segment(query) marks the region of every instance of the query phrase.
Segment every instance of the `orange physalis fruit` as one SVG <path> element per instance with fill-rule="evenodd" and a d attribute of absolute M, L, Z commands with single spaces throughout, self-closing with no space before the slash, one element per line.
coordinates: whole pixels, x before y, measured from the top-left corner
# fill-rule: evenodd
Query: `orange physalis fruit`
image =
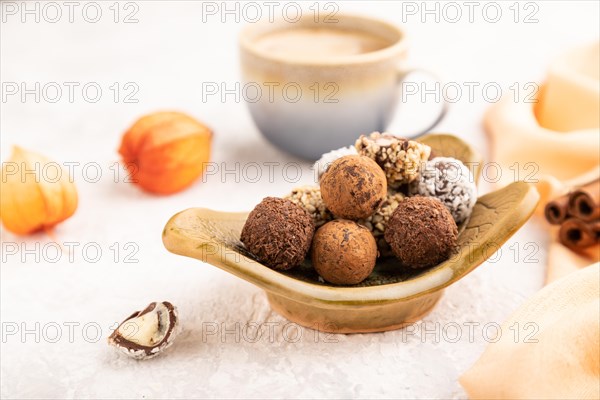
<path fill-rule="evenodd" d="M 63 166 L 36 153 L 27 151 L 15 146 L 12 155 L 9 161 L 2 163 L 2 179 L 0 183 L 0 219 L 7 230 L 17 234 L 27 234 L 42 230 L 48 230 L 73 215 L 77 207 L 78 199 L 76 188 L 71 178 Z"/>
<path fill-rule="evenodd" d="M 210 158 L 212 134 L 209 128 L 188 115 L 177 112 L 157 112 L 142 117 L 124 134 L 119 151 L 126 167 L 129 171 L 134 182 L 147 191 L 158 194 L 170 194 L 183 190 L 189 186 L 202 175 Z"/>

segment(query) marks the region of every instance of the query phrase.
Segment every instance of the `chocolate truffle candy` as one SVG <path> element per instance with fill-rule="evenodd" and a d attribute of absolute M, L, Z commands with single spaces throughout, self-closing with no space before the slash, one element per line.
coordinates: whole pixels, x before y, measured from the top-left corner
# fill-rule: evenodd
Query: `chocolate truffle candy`
<path fill-rule="evenodd" d="M 388 190 L 388 195 L 377 211 L 371 216 L 365 219 L 361 219 L 356 222 L 368 228 L 374 237 L 376 241 L 380 257 L 394 256 L 389 245 L 385 240 L 384 235 L 386 227 L 393 213 L 405 196 L 401 193 L 392 190 Z"/>
<path fill-rule="evenodd" d="M 409 185 L 409 194 L 434 197 L 441 201 L 451 214 L 457 224 L 460 224 L 468 219 L 477 200 L 477 190 L 475 182 L 470 171 L 461 161 L 454 158 L 444 157 L 436 157 L 426 163 L 421 172 L 420 178 Z"/>
<path fill-rule="evenodd" d="M 313 170 L 316 171 L 318 180 L 320 180 L 323 174 L 335 160 L 347 155 L 356 155 L 358 154 L 355 146 L 346 146 L 323 154 L 319 160 L 315 162 L 313 166 Z"/>
<path fill-rule="evenodd" d="M 315 228 L 314 222 L 308 212 L 291 201 L 286 199 L 267 197 L 251 211 L 241 232 L 241 241 L 245 246 L 257 259 L 273 269 L 286 270 L 294 267 L 303 262 L 310 247 Z"/>
<path fill-rule="evenodd" d="M 379 207 L 387 195 L 387 186 L 385 176 L 380 167 L 372 160 L 366 157 L 355 155 L 348 155 L 335 160 L 323 175 L 320 184 L 321 194 L 326 206 L 336 217 L 354 220 L 371 216 Z"/>
<path fill-rule="evenodd" d="M 368 277 L 373 270 L 377 256 L 377 247 L 374 237 L 367 228 L 352 221 L 339 219 L 327 223 L 318 229 L 314 236 L 312 250 L 312 262 L 315 269 L 324 280 L 330 283 L 340 285 L 348 285 L 360 283 Z"/>
<path fill-rule="evenodd" d="M 291 193 L 283 197 L 290 200 L 304 209 L 309 213 L 317 228 L 334 218 L 331 212 L 326 207 L 321 195 L 320 187 L 307 185 L 293 189 Z"/>
<path fill-rule="evenodd" d="M 394 254 L 404 266 L 417 269 L 430 267 L 436 265 L 445 260 L 451 255 L 457 244 L 458 233 L 457 226 L 449 212 L 439 200 L 429 197 L 416 196 L 405 198 L 397 207 L 389 221 L 384 235 Z"/>
<path fill-rule="evenodd" d="M 428 159 L 431 152 L 431 148 L 424 144 L 414 141 L 402 138 L 386 133 L 373 132 L 368 136 L 363 135 L 356 141 L 355 146 L 359 154 L 366 156 L 374 160 L 383 170 L 387 179 L 388 185 L 393 188 L 397 188 L 403 185 L 411 182 L 418 178 L 421 167 Z"/>

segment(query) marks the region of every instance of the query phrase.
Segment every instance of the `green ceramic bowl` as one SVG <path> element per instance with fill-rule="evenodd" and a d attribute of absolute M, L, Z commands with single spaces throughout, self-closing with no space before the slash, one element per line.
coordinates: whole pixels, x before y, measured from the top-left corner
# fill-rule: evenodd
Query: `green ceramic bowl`
<path fill-rule="evenodd" d="M 480 197 L 469 221 L 460 227 L 458 251 L 452 258 L 434 267 L 424 270 L 400 270 L 394 258 L 379 260 L 374 271 L 367 280 L 356 286 L 335 286 L 321 282 L 308 260 L 300 267 L 290 271 L 275 271 L 255 261 L 238 240 L 248 212 L 230 213 L 198 208 L 187 209 L 173 216 L 168 222 L 163 232 L 163 243 L 169 251 L 211 264 L 250 282 L 265 290 L 272 308 L 291 321 L 316 330 L 340 333 L 373 332 L 396 329 L 420 319 L 429 312 L 440 298 L 444 288 L 463 277 L 487 259 L 523 225 L 535 210 L 539 197 L 536 189 L 524 182 L 515 182 L 503 188 Z M 432 147 L 435 155 L 452 157 L 481 166 L 482 161 L 469 145 L 454 136 L 432 134 L 419 139 Z M 478 176 L 480 168 L 474 168 Z"/>

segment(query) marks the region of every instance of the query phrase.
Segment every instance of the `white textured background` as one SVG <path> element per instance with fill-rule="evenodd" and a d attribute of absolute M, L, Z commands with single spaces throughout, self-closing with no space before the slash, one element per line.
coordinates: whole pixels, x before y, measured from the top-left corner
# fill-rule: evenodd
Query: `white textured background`
<path fill-rule="evenodd" d="M 97 82 L 104 91 L 99 103 L 86 103 L 77 89 L 73 104 L 65 96 L 55 104 L 16 96 L 1 99 L 1 160 L 7 160 L 12 144 L 41 152 L 56 161 L 96 162 L 102 167 L 102 180 L 88 184 L 78 168 L 75 177 L 81 201 L 75 216 L 55 229 L 56 242 L 80 242 L 70 261 L 67 252 L 54 264 L 54 247 L 46 255 L 6 254 L 6 246 L 16 243 L 21 249 L 42 247 L 53 240 L 43 234 L 23 238 L 2 230 L 1 303 L 1 397 L 6 398 L 44 398 L 337 397 L 464 398 L 456 378 L 475 361 L 486 345 L 483 324 L 500 322 L 529 296 L 543 285 L 545 233 L 532 221 L 505 246 L 496 263 L 487 263 L 448 290 L 437 308 L 419 324 L 413 336 L 404 331 L 359 335 L 327 335 L 286 325 L 286 321 L 269 309 L 264 292 L 207 264 L 169 254 L 161 244 L 161 231 L 169 216 L 192 205 L 228 210 L 250 210 L 263 196 L 286 194 L 295 184 L 286 182 L 279 167 L 271 184 L 266 176 L 259 183 L 237 182 L 234 176 L 211 176 L 181 194 L 154 198 L 123 182 L 115 183 L 110 167 L 118 159 L 117 150 L 122 132 L 141 114 L 160 109 L 186 110 L 215 129 L 213 160 L 230 169 L 238 162 L 296 161 L 268 145 L 253 126 L 243 102 L 202 101 L 201 82 L 225 82 L 230 85 L 239 80 L 236 35 L 242 25 L 229 16 L 225 25 L 216 16 L 203 23 L 201 2 L 136 1 L 138 24 L 113 23 L 112 2 L 101 2 L 103 17 L 94 25 L 81 18 L 82 2 L 74 15 L 75 23 L 69 23 L 65 14 L 59 23 L 35 22 L 32 16 L 23 24 L 18 16 L 6 16 L 1 25 L 0 69 L 2 83 Z M 598 38 L 598 2 L 538 2 L 537 24 L 514 23 L 511 2 L 501 2 L 502 19 L 494 24 L 484 21 L 479 4 L 471 24 L 465 14 L 459 23 L 435 22 L 433 17 L 407 16 L 405 27 L 411 38 L 411 62 L 438 71 L 448 82 L 498 82 L 508 94 L 510 84 L 541 80 L 550 60 L 567 47 Z M 145 363 L 123 358 L 105 344 L 113 324 L 154 300 L 169 300 L 178 306 L 186 330 L 166 354 Z M 463 96 L 437 130 L 458 134 L 486 153 L 486 141 L 480 125 L 483 111 L 489 106 L 478 91 L 474 103 Z M 338 2 L 341 11 L 357 11 L 402 23 L 401 2 Z M 392 131 L 402 134 L 432 110 L 426 105 L 407 105 Z M 137 104 L 114 103 L 109 87 L 115 82 L 134 82 L 140 87 Z M 266 327 L 258 340 L 235 339 L 235 325 L 273 323 L 273 337 Z M 437 324 L 455 323 L 462 327 L 462 337 L 455 343 L 422 332 L 426 328 L 434 331 Z M 80 249 L 87 243 L 97 243 L 103 251 L 98 263 L 86 262 Z M 126 263 L 123 247 L 131 241 L 138 246 L 137 263 Z M 529 242 L 540 246 L 531 263 L 523 262 L 534 247 L 525 247 Z M 303 182 L 311 182 L 310 164 L 304 163 Z M 122 249 L 115 264 L 110 247 L 115 243 Z M 470 339 L 468 323 L 479 323 Z M 528 12 L 521 3 L 521 21 Z"/>

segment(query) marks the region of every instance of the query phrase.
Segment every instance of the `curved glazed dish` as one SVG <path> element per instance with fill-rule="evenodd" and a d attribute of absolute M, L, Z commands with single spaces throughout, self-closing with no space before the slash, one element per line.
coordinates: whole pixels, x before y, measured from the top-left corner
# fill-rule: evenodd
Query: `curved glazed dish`
<path fill-rule="evenodd" d="M 536 207 L 539 196 L 533 187 L 523 182 L 515 182 L 503 188 L 480 197 L 468 222 L 460 229 L 458 252 L 447 261 L 426 270 L 400 270 L 393 258 L 379 260 L 373 273 L 367 280 L 356 286 L 334 286 L 321 282 L 308 260 L 300 267 L 290 271 L 275 271 L 254 260 L 238 240 L 248 212 L 228 213 L 199 208 L 187 209 L 173 216 L 168 222 L 163 232 L 163 242 L 166 248 L 173 253 L 195 258 L 218 267 L 252 283 L 265 290 L 272 308 L 290 320 L 310 328 L 337 333 L 371 332 L 395 329 L 419 319 L 429 311 L 439 299 L 445 287 L 460 279 L 486 260 L 526 222 Z M 419 140 L 431 146 L 435 156 L 455 157 L 466 163 L 476 163 L 473 170 L 478 175 L 481 164 L 479 156 L 465 143 L 452 135 L 429 135 Z"/>

